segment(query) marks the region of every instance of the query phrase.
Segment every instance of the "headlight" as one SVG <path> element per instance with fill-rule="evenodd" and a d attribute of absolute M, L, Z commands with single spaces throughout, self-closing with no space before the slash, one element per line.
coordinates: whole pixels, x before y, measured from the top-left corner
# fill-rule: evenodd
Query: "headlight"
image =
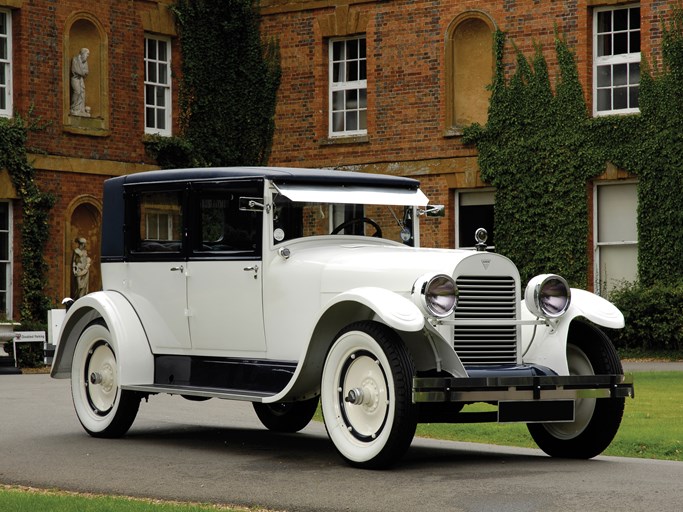
<path fill-rule="evenodd" d="M 571 295 L 570 288 L 566 280 L 558 275 L 550 274 L 545 274 L 534 277 L 528 284 L 525 291 L 525 301 L 527 306 L 531 313 L 538 317 L 552 318 L 556 318 L 564 314 L 569 307 L 571 300 Z"/>
<path fill-rule="evenodd" d="M 457 288 L 455 282 L 450 276 L 443 274 L 427 274 L 418 279 L 414 284 L 412 293 L 413 299 L 416 303 L 427 315 L 441 318 L 449 316 L 454 310 L 457 304 Z"/>

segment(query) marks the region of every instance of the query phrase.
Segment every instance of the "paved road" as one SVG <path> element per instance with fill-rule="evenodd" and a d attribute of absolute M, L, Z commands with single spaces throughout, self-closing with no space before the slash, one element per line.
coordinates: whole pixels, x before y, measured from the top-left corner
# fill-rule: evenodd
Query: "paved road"
<path fill-rule="evenodd" d="M 140 414 L 128 436 L 119 440 L 91 439 L 81 428 L 72 409 L 68 381 L 51 379 L 46 375 L 0 375 L 0 483 L 171 499 L 192 500 L 265 507 L 289 511 L 429 512 L 493 510 L 507 512 L 542 511 L 682 511 L 683 463 L 602 457 L 589 461 L 569 461 L 547 458 L 540 451 L 415 439 L 402 465 L 393 470 L 383 472 L 354 470 L 340 461 L 320 424 L 314 422 L 297 435 L 272 434 L 260 427 L 249 404 L 216 400 L 200 403 L 189 402 L 179 397 L 157 396 L 142 404 Z"/>

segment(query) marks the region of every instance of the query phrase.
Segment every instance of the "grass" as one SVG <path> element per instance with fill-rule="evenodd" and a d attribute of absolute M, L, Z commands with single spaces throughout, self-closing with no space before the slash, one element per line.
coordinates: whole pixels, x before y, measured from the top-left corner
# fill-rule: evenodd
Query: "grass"
<path fill-rule="evenodd" d="M 38 511 L 47 512 L 217 512 L 265 512 L 265 509 L 234 508 L 225 506 L 194 503 L 185 503 L 123 497 L 82 494 L 52 490 L 42 490 L 24 487 L 0 485 L 0 509 L 4 512 L 34 512 Z"/>
<path fill-rule="evenodd" d="M 683 461 L 683 429 L 679 426 L 683 416 L 683 375 L 679 372 L 640 372 L 634 374 L 635 399 L 627 399 L 623 421 L 615 439 L 603 454 L 607 455 Z M 419 436 L 441 439 L 523 447 L 536 447 L 524 424 L 419 424 L 417 432 Z M 481 404 L 475 404 L 468 410 L 486 410 L 488 406 Z"/>

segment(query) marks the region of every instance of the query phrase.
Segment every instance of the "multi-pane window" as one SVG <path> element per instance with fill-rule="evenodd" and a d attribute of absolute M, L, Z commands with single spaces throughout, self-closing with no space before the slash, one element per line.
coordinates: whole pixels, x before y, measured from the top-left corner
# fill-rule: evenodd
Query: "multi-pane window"
<path fill-rule="evenodd" d="M 595 115 L 638 112 L 639 104 L 640 63 L 641 57 L 640 8 L 637 4 L 615 8 L 599 8 L 594 11 L 594 111 Z"/>
<path fill-rule="evenodd" d="M 11 228 L 12 224 L 11 219 L 11 203 L 5 201 L 0 203 L 0 315 L 11 316 L 11 302 L 12 292 L 11 288 L 12 268 L 12 237 Z"/>
<path fill-rule="evenodd" d="M 177 253 L 182 251 L 182 236 L 183 218 L 182 213 L 183 195 L 181 191 L 171 191 L 165 192 L 141 192 L 137 194 L 135 201 L 131 201 L 131 206 L 136 210 L 130 213 L 135 217 L 138 226 L 138 230 L 131 230 L 130 235 L 129 245 L 133 253 Z"/>
<path fill-rule="evenodd" d="M 329 100 L 330 116 L 329 132 L 331 136 L 363 135 L 367 133 L 367 76 L 366 53 L 366 40 L 364 36 L 355 38 L 331 41 L 329 46 L 330 96 Z"/>
<path fill-rule="evenodd" d="M 170 40 L 165 38 L 145 36 L 145 132 L 154 134 L 171 135 L 171 53 Z"/>
<path fill-rule="evenodd" d="M 606 297 L 611 291 L 627 282 L 633 282 L 637 280 L 638 237 L 637 232 L 637 183 L 615 183 L 596 186 L 595 198 L 595 288 L 597 292 Z"/>
<path fill-rule="evenodd" d="M 11 16 L 10 11 L 0 9 L 0 116 L 8 117 L 12 115 L 12 62 L 11 57 L 12 53 L 11 42 Z"/>

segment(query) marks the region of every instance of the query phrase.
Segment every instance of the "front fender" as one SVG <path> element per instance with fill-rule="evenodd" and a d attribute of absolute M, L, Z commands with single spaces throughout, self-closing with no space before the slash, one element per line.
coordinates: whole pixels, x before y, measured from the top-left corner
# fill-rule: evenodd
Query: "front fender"
<path fill-rule="evenodd" d="M 277 402 L 294 397 L 299 398 L 311 396 L 313 390 L 317 393 L 325 358 L 329 348 L 337 334 L 344 327 L 356 321 L 376 319 L 395 330 L 410 333 L 416 333 L 422 330 L 425 324 L 424 316 L 415 304 L 406 298 L 385 289 L 370 287 L 358 287 L 339 294 L 326 303 L 315 323 L 307 345 L 300 359 L 294 375 L 284 390 L 275 396 L 264 399 L 264 402 Z"/>
<path fill-rule="evenodd" d="M 344 292 L 336 296 L 326 304 L 325 309 L 319 317 L 324 317 L 327 311 L 333 308 L 338 304 L 345 302 L 361 304 L 371 310 L 384 323 L 395 330 L 411 332 L 419 331 L 423 328 L 425 320 L 423 314 L 415 304 L 408 299 L 391 291 L 382 288 L 368 287 L 359 287 Z"/>
<path fill-rule="evenodd" d="M 556 371 L 560 375 L 569 375 L 566 357 L 566 347 L 570 325 L 576 318 L 584 318 L 595 324 L 606 328 L 615 329 L 624 327 L 624 317 L 620 310 L 610 302 L 603 298 L 585 290 L 572 288 L 571 305 L 564 315 L 545 326 L 523 326 L 521 345 L 524 363 L 534 363 L 548 367 Z M 529 311 L 524 301 L 521 302 L 522 320 L 530 320 L 535 318 Z"/>
<path fill-rule="evenodd" d="M 121 385 L 152 383 L 154 374 L 154 360 L 148 340 L 143 327 L 133 307 L 119 292 L 104 291 L 89 294 L 75 302 L 66 314 L 58 340 L 51 371 L 52 378 L 69 378 L 71 374 L 72 360 L 77 341 L 85 328 L 94 321 L 100 319 L 104 321 L 111 335 L 111 342 L 116 355 L 119 380 Z"/>

